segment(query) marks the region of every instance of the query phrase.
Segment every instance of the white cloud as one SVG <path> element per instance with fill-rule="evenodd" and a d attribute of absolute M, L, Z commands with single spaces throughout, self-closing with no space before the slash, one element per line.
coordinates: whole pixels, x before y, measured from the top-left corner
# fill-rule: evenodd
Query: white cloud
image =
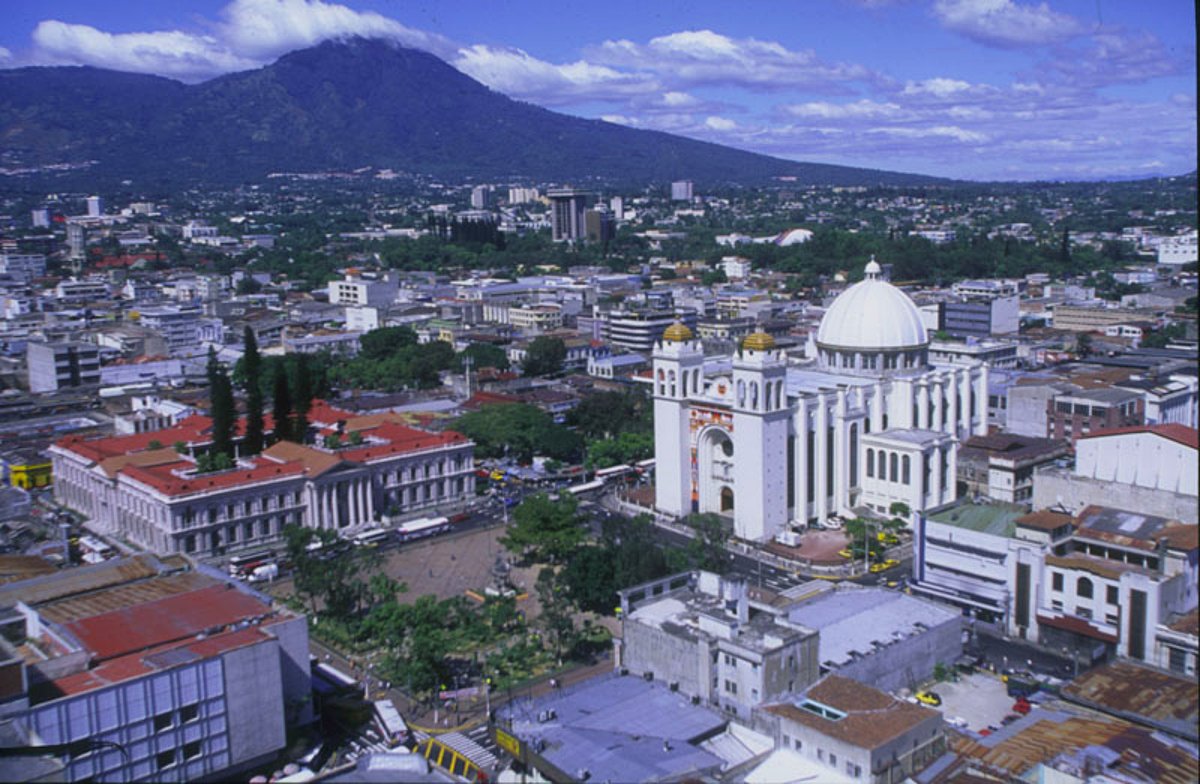
<path fill-rule="evenodd" d="M 968 82 L 951 78 L 937 77 L 916 82 L 910 81 L 906 82 L 903 93 L 908 95 L 927 94 L 942 97 L 970 90 L 972 85 Z"/>
<path fill-rule="evenodd" d="M 737 123 L 727 118 L 716 116 L 710 116 L 706 118 L 704 123 L 707 128 L 718 131 L 731 131 L 737 128 Z"/>
<path fill-rule="evenodd" d="M 410 28 L 393 19 L 374 12 L 355 10 L 343 5 L 315 0 L 233 0 L 222 11 L 221 38 L 233 49 L 244 55 L 268 59 L 289 51 L 314 45 L 324 40 L 346 36 L 385 37 L 406 45 L 427 50 L 444 57 L 451 56 L 456 47 L 445 38 Z"/>
<path fill-rule="evenodd" d="M 780 108 L 789 115 L 804 118 L 831 119 L 897 118 L 908 114 L 897 103 L 884 103 L 863 99 L 856 102 L 845 104 L 837 104 L 826 102 L 809 102 L 801 104 L 784 105 Z"/>
<path fill-rule="evenodd" d="M 980 43 L 1003 48 L 1013 48 L 1060 43 L 1085 32 L 1083 24 L 1071 16 L 1054 11 L 1044 2 L 1038 5 L 1017 3 L 1012 0 L 935 0 L 932 13 L 945 27 Z"/>
<path fill-rule="evenodd" d="M 89 65 L 120 70 L 174 76 L 187 79 L 231 71 L 251 68 L 258 64 L 255 60 L 239 56 L 230 50 L 214 37 L 194 35 L 178 31 L 114 34 L 107 33 L 86 25 L 70 24 L 55 20 L 39 22 L 32 35 L 37 51 L 34 59 L 41 62 Z"/>
<path fill-rule="evenodd" d="M 10 50 L 0 45 L 0 61 L 4 60 L 8 60 L 12 58 L 12 54 Z"/>
<path fill-rule="evenodd" d="M 969 130 L 956 126 L 939 126 L 901 127 L 879 127 L 867 129 L 868 133 L 915 139 L 935 138 L 946 139 L 967 143 L 979 143 L 988 141 L 989 136 L 983 132 Z"/>
<path fill-rule="evenodd" d="M 533 100 L 548 105 L 575 103 L 580 101 L 635 96 L 659 88 L 654 80 L 638 74 L 632 74 L 582 61 L 559 65 L 540 60 L 519 49 L 500 49 L 483 45 L 475 45 L 460 49 L 452 64 L 462 72 L 507 95 Z"/>
<path fill-rule="evenodd" d="M 801 87 L 824 91 L 844 91 L 846 83 L 857 81 L 876 81 L 880 76 L 859 65 L 823 62 L 812 50 L 792 51 L 778 43 L 750 38 L 733 38 L 708 30 L 689 30 L 656 37 L 643 44 L 624 39 L 604 41 L 600 46 L 586 50 L 585 55 L 594 62 L 651 73 L 665 84 L 673 86 L 704 85 L 733 85 L 756 90 L 778 90 Z"/>

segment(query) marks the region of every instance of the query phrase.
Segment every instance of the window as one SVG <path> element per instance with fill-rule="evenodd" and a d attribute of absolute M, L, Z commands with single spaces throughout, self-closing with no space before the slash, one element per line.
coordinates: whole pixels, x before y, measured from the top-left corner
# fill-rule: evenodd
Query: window
<path fill-rule="evenodd" d="M 796 738 L 794 741 L 794 749 L 799 752 L 802 748 L 802 742 L 800 738 Z"/>
<path fill-rule="evenodd" d="M 160 770 L 171 766 L 175 764 L 175 750 L 169 750 L 157 754 L 156 757 L 157 766 Z"/>
<path fill-rule="evenodd" d="M 1093 598 L 1093 583 L 1088 577 L 1080 577 L 1077 582 L 1076 595 L 1081 598 Z"/>
<path fill-rule="evenodd" d="M 196 720 L 199 716 L 199 704 L 193 704 L 182 707 L 180 711 L 180 718 L 181 722 L 185 723 Z"/>
<path fill-rule="evenodd" d="M 836 754 L 831 753 L 829 756 L 829 762 L 830 766 L 836 768 L 837 764 L 837 758 Z"/>
<path fill-rule="evenodd" d="M 1174 672 L 1186 673 L 1187 659 L 1187 652 L 1182 649 L 1172 647 L 1168 649 L 1169 651 L 1169 669 Z"/>
<path fill-rule="evenodd" d="M 1055 599 L 1051 601 L 1051 606 L 1053 610 L 1057 611 L 1061 611 L 1063 608 L 1063 601 Z"/>
<path fill-rule="evenodd" d="M 183 748 L 183 756 L 185 760 L 190 760 L 199 757 L 201 754 L 202 745 L 200 741 L 196 741 L 185 744 Z"/>
<path fill-rule="evenodd" d="M 156 733 L 164 731 L 173 726 L 173 713 L 169 711 L 154 717 L 154 728 Z"/>
<path fill-rule="evenodd" d="M 1093 617 L 1092 611 L 1090 608 L 1079 606 L 1076 610 L 1075 614 L 1081 618 L 1090 619 Z"/>
<path fill-rule="evenodd" d="M 1059 572 L 1052 572 L 1052 587 L 1054 591 L 1062 591 L 1064 587 L 1064 581 L 1063 574 Z"/>
<path fill-rule="evenodd" d="M 823 762 L 825 760 L 825 756 L 824 751 L 823 749 L 818 749 L 818 759 Z"/>
<path fill-rule="evenodd" d="M 910 473 L 911 465 L 910 457 L 906 454 L 902 459 L 902 484 L 909 485 L 911 481 Z"/>
<path fill-rule="evenodd" d="M 1106 598 L 1108 604 L 1116 605 L 1119 604 L 1119 587 L 1109 585 L 1106 590 Z"/>
<path fill-rule="evenodd" d="M 866 451 L 866 475 L 869 479 L 874 477 L 874 463 L 875 453 L 873 449 L 868 448 Z"/>
<path fill-rule="evenodd" d="M 725 691 L 731 694 L 737 694 L 737 683 L 726 679 L 725 684 Z"/>

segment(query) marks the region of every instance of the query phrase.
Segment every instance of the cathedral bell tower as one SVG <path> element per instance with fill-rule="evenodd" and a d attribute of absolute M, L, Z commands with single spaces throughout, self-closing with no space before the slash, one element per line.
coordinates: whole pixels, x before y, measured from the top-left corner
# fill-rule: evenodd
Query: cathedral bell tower
<path fill-rule="evenodd" d="M 700 342 L 694 339 L 691 329 L 677 321 L 664 331 L 662 339 L 654 348 L 653 359 L 656 508 L 669 515 L 686 516 L 692 512 L 691 434 L 689 428 L 689 398 L 702 393 L 704 381 L 703 367 L 704 357 Z"/>
<path fill-rule="evenodd" d="M 752 541 L 767 541 L 786 526 L 788 519 L 788 465 L 787 448 L 790 410 L 786 387 L 786 358 L 775 347 L 775 341 L 769 334 L 760 331 L 747 336 L 733 360 L 734 404 L 733 408 L 734 478 L 734 528 L 736 536 Z"/>

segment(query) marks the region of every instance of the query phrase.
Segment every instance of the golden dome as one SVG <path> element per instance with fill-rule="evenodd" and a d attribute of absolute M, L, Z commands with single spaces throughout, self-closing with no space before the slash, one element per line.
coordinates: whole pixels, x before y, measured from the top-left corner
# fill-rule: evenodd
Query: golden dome
<path fill-rule="evenodd" d="M 693 339 L 693 333 L 687 326 L 680 321 L 676 321 L 664 330 L 663 337 L 664 341 L 677 342 L 685 342 Z"/>
<path fill-rule="evenodd" d="M 762 331 L 758 331 L 751 334 L 745 338 L 742 344 L 742 349 L 750 349 L 760 351 L 765 351 L 775 348 L 775 341 L 773 337 L 767 333 Z"/>

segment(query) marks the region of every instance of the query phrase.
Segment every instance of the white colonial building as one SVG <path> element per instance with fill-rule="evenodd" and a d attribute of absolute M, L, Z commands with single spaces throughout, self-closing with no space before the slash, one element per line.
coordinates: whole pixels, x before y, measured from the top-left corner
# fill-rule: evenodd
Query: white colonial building
<path fill-rule="evenodd" d="M 827 311 L 805 362 L 790 362 L 765 332 L 750 334 L 732 360 L 706 361 L 700 343 L 682 323 L 667 328 L 653 353 L 655 411 L 656 505 L 663 513 L 680 516 L 696 512 L 716 512 L 733 516 L 735 536 L 764 542 L 787 527 L 839 516 L 853 516 L 865 508 L 885 513 L 894 502 L 903 502 L 916 512 L 954 500 L 958 441 L 987 431 L 987 368 L 981 365 L 934 368 L 928 364 L 928 337 L 915 304 L 902 291 L 880 279 L 880 266 L 873 261 L 866 267 L 866 279 L 845 290 Z"/>

